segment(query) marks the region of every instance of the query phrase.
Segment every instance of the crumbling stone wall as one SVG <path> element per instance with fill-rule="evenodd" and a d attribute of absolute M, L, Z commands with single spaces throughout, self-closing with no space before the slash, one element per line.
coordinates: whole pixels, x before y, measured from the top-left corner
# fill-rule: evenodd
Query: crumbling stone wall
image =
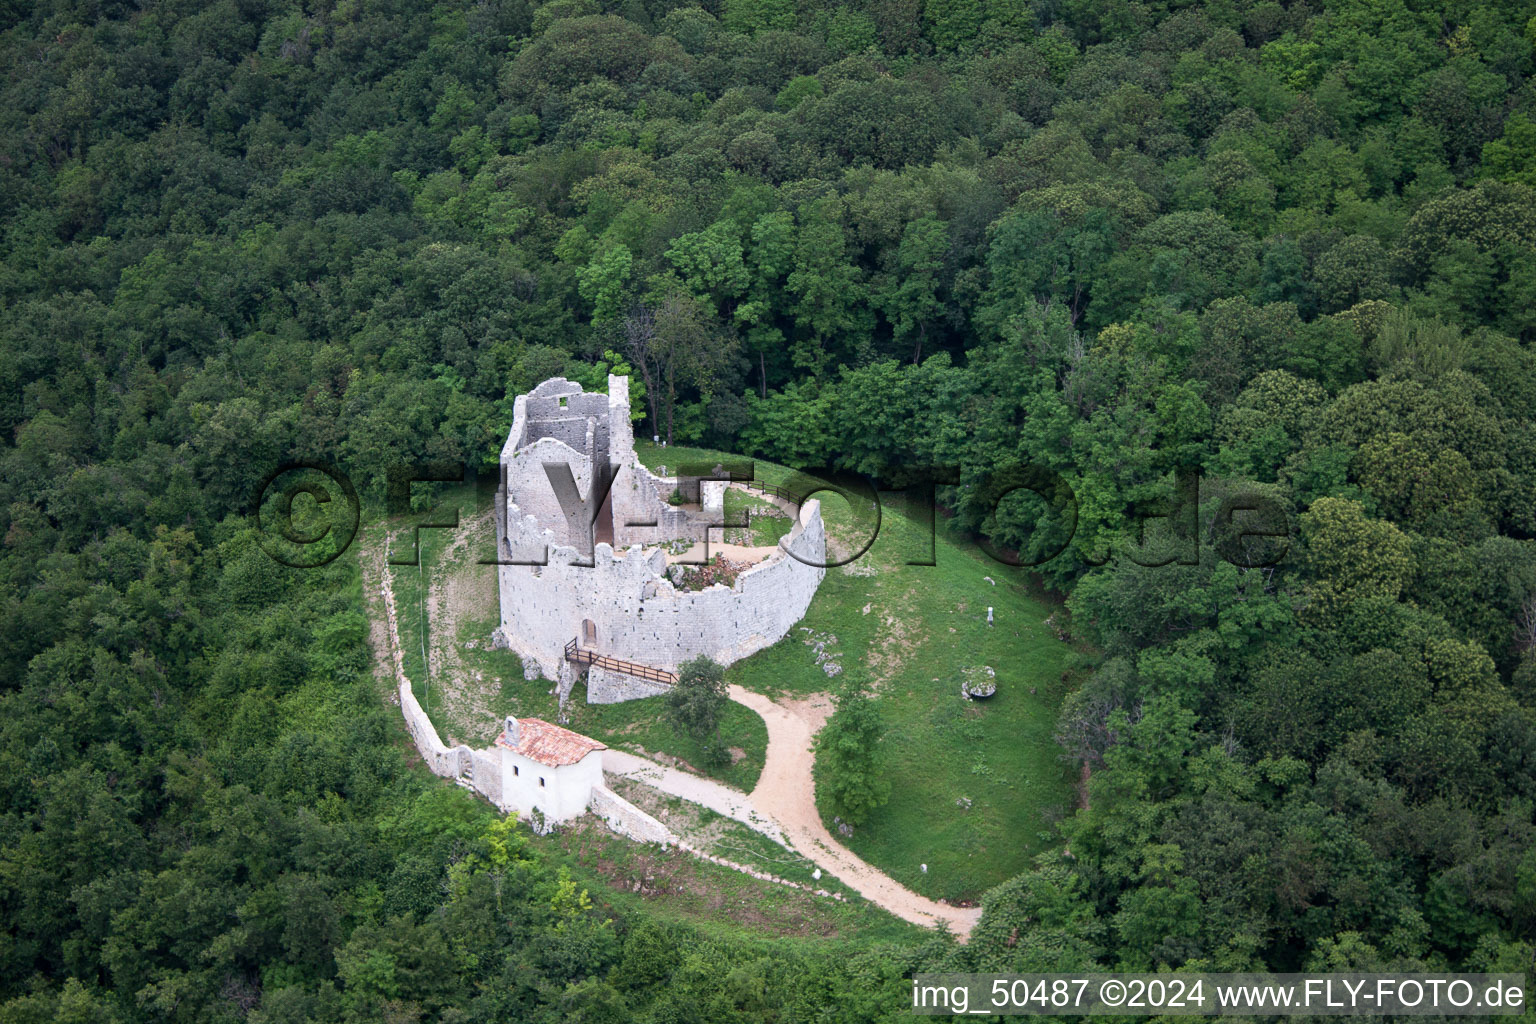
<path fill-rule="evenodd" d="M 818 502 L 812 499 L 803 506 L 797 523 L 776 556 L 742 573 L 730 588 L 719 584 L 698 592 L 679 591 L 663 575 L 665 559 L 659 548 L 645 555 L 637 545 L 620 554 L 604 543 L 596 546 L 591 565 L 583 565 L 576 549 L 553 545 L 553 534 L 546 534 L 550 562 L 544 566 L 502 566 L 499 579 L 503 635 L 518 653 L 537 661 L 547 678 L 558 678 L 566 643 L 583 636 L 583 645 L 620 659 L 669 670 L 701 654 L 727 665 L 773 644 L 803 617 L 825 573 L 826 539 Z M 541 533 L 530 516 L 513 527 L 514 547 L 529 548 L 529 536 Z M 582 634 L 586 621 L 595 626 L 596 639 L 588 642 Z M 509 522 L 516 522 L 515 512 L 509 508 Z"/>
<path fill-rule="evenodd" d="M 579 384 L 563 378 L 551 378 L 515 400 L 513 425 L 503 452 L 504 456 L 532 441 L 547 437 L 559 440 L 589 457 L 607 456 L 609 448 L 608 425 L 611 396 L 584 392 Z M 596 421 L 595 447 L 586 446 L 588 420 Z M 627 387 L 624 401 L 627 407 Z"/>
<path fill-rule="evenodd" d="M 473 750 L 466 745 L 446 746 L 412 692 L 408 683 L 403 683 L 399 689 L 402 714 L 417 749 L 429 769 L 438 776 L 453 779 L 479 793 L 501 810 L 508 810 L 503 800 L 501 762 L 495 750 Z"/>
<path fill-rule="evenodd" d="M 579 509 L 568 513 L 561 505 L 548 479 L 544 462 L 558 462 L 568 465 L 583 495 L 587 494 L 592 473 L 592 460 L 558 440 L 543 438 L 518 451 L 505 463 L 507 492 L 522 516 L 531 516 L 537 521 L 540 531 L 548 530 L 560 543 L 584 548 L 588 523 L 580 521 Z M 536 555 L 519 553 L 516 558 L 532 561 Z"/>
<path fill-rule="evenodd" d="M 654 545 L 673 539 L 721 541 L 721 531 L 706 532 L 722 520 L 724 482 L 701 483 L 702 511 L 692 512 L 669 505 L 664 498 L 676 487 L 676 479 L 654 475 L 634 457 L 627 377 L 609 376 L 609 394 L 584 393 L 576 383 L 556 377 L 514 401 L 514 424 L 502 453 L 503 484 L 497 511 L 498 546 L 504 559 L 518 563 L 500 566 L 501 635 L 509 646 L 570 692 L 563 648 L 572 640 L 617 658 L 668 670 L 700 654 L 728 664 L 776 642 L 803 616 L 824 575 L 826 540 L 818 502 L 809 500 L 778 555 L 740 575 L 733 586 L 681 593 L 664 577 L 665 557 Z M 595 472 L 606 460 L 615 473 L 609 496 L 614 543 L 589 544 Z M 589 701 L 608 702 L 652 695 L 654 688 L 633 685 L 641 681 L 600 674 L 588 684 Z M 567 464 L 586 508 L 563 508 L 545 468 L 546 461 Z"/>

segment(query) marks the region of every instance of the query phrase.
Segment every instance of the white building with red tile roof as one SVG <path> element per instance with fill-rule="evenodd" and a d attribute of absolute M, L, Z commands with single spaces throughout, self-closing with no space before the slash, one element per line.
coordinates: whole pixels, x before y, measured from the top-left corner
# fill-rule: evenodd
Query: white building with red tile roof
<path fill-rule="evenodd" d="M 522 819 L 538 824 L 541 818 L 546 827 L 581 816 L 588 810 L 594 787 L 603 787 L 602 752 L 607 747 L 600 742 L 538 719 L 506 716 L 502 733 L 495 739 L 494 750 L 500 754 L 501 770 L 500 804 L 503 810 L 517 812 Z"/>

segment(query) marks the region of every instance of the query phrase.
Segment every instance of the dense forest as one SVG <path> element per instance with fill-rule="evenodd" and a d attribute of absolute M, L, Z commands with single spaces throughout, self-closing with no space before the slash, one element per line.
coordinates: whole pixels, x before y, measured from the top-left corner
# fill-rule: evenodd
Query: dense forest
<path fill-rule="evenodd" d="M 0 518 L 0 1021 L 858 1021 L 902 1018 L 911 970 L 1532 968 L 1536 907 L 1536 0 L 713 0 L 48 2 L 0 2 Z M 606 914 L 513 831 L 405 762 L 393 713 L 376 698 L 356 566 L 287 570 L 253 544 L 243 506 L 261 476 L 288 458 L 337 461 L 378 504 L 387 465 L 408 460 L 494 461 L 516 394 L 559 372 L 596 387 L 618 365 L 644 383 L 642 434 L 901 483 L 928 466 L 958 473 L 940 492 L 949 528 L 982 538 L 1061 595 L 1092 667 L 1061 713 L 1059 740 L 1087 798 L 1035 869 L 992 891 L 970 945 L 788 946 Z M 1282 512 L 1270 558 L 1245 559 L 1222 508 L 1247 494 Z M 1052 475 L 1072 502 L 997 493 L 1025 465 Z"/>

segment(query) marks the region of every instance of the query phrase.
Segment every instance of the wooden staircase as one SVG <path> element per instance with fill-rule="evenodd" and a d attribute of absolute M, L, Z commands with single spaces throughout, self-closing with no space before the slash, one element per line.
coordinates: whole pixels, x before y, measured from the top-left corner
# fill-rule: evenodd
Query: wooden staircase
<path fill-rule="evenodd" d="M 632 676 L 641 679 L 670 686 L 677 684 L 678 678 L 675 673 L 611 657 L 580 647 L 579 638 L 571 640 L 564 648 L 565 660 L 575 664 L 589 666 L 593 665 Z"/>

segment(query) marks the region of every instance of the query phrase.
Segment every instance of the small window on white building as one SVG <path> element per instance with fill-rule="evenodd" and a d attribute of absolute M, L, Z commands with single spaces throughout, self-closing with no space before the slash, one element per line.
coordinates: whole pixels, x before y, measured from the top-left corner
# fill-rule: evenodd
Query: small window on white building
<path fill-rule="evenodd" d="M 545 787 L 545 779 L 541 776 L 539 779 L 539 784 L 541 788 Z"/>
<path fill-rule="evenodd" d="M 518 766 L 514 765 L 514 776 L 518 776 L 520 773 Z"/>

